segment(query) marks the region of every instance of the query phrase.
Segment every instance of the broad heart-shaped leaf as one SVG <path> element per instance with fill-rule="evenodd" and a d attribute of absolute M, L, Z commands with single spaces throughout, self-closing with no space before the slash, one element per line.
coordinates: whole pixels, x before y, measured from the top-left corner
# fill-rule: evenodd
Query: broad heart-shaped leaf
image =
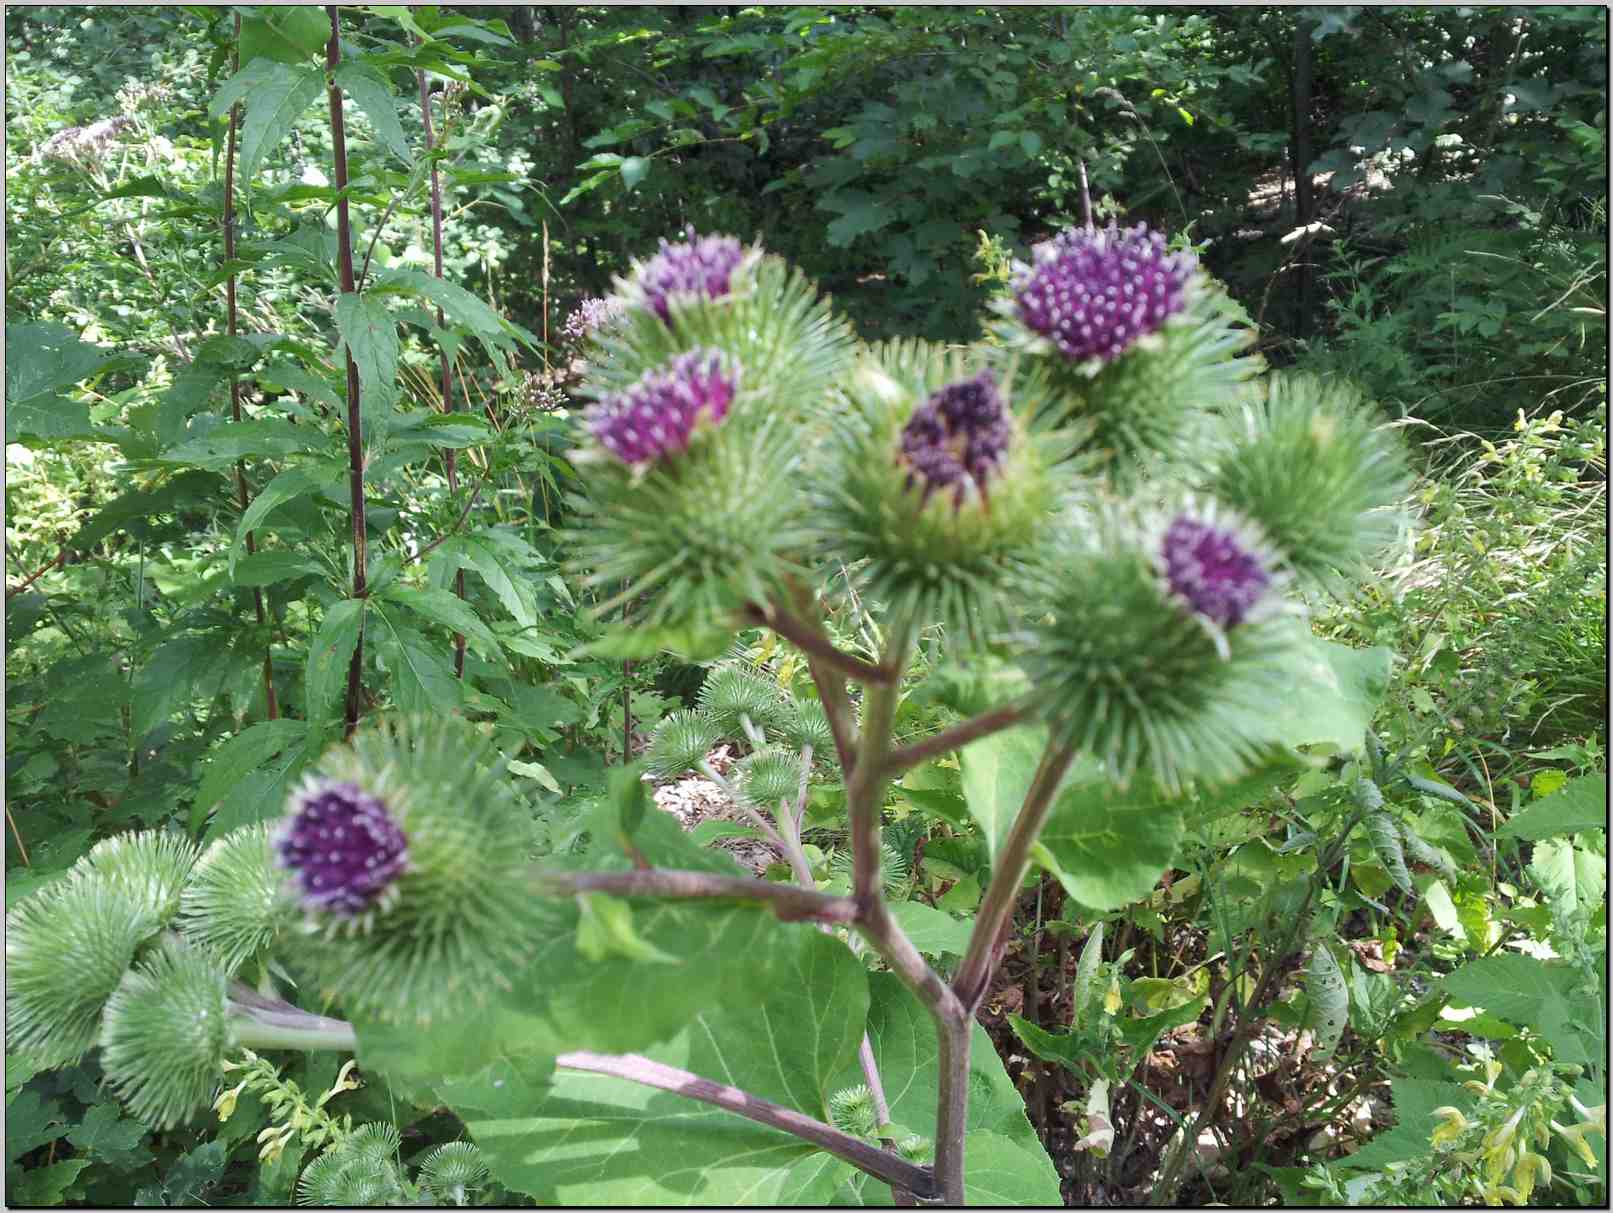
<path fill-rule="evenodd" d="M 625 1206 L 688 1205 L 823 1204 L 851 1171 L 849 1165 L 798 1139 L 685 1097 L 604 1075 L 560 1069 L 549 1092 L 532 1091 L 523 1115 L 477 1115 L 492 1102 L 518 1109 L 520 1104 L 462 1083 L 441 1089 L 441 1096 L 459 1111 L 501 1183 L 547 1203 Z M 712 998 L 676 1038 L 641 1052 L 653 1059 L 823 1119 L 833 1077 L 854 1062 L 869 1007 L 867 973 L 842 942 L 803 925 L 780 929 L 776 945 L 790 952 L 776 979 L 749 1001 L 735 1003 Z"/>
<path fill-rule="evenodd" d="M 890 906 L 892 916 L 917 949 L 928 956 L 941 956 L 948 953 L 960 956 L 965 954 L 972 929 L 972 920 L 961 920 L 946 912 L 917 901 L 908 901 Z"/>
<path fill-rule="evenodd" d="M 972 743 L 960 755 L 961 782 L 970 815 L 980 827 L 992 862 L 1023 802 L 1047 742 L 1047 729 L 1021 727 L 1005 730 Z"/>
<path fill-rule="evenodd" d="M 1390 680 L 1393 652 L 1386 648 L 1354 649 L 1309 635 L 1305 640 L 1305 658 L 1296 664 L 1303 672 L 1280 705 L 1273 705 L 1269 736 L 1274 743 L 1289 746 L 1332 744 L 1342 753 L 1353 753 L 1363 747 L 1365 732 Z"/>
<path fill-rule="evenodd" d="M 1124 793 L 1106 784 L 1082 783 L 1063 790 L 1031 854 L 1054 875 L 1072 898 L 1089 909 L 1104 912 L 1124 907 L 1148 894 L 1174 859 L 1184 831 L 1183 802 L 1166 798 L 1140 778 Z"/>
<path fill-rule="evenodd" d="M 1565 835 L 1593 829 L 1606 830 L 1608 825 L 1608 796 L 1607 775 L 1601 774 L 1571 779 L 1556 791 L 1534 802 L 1512 818 L 1498 831 L 1499 836 L 1538 839 Z"/>
<path fill-rule="evenodd" d="M 1558 1062 L 1587 1065 L 1591 1056 L 1605 1056 L 1605 1041 L 1600 1038 L 1601 1017 L 1597 1009 L 1597 991 L 1593 983 L 1588 989 L 1578 984 L 1574 971 L 1561 962 L 1548 962 L 1517 954 L 1498 954 L 1471 961 L 1447 976 L 1444 982 L 1453 999 L 1539 1033 L 1551 1047 Z"/>
<path fill-rule="evenodd" d="M 1438 1122 L 1433 1115 L 1434 1108 L 1453 1106 L 1470 1113 L 1476 1097 L 1458 1083 L 1395 1077 L 1390 1084 L 1395 1123 L 1392 1127 L 1377 1134 L 1358 1151 L 1331 1161 L 1331 1166 L 1378 1171 L 1398 1162 L 1426 1159 L 1431 1151 L 1430 1136 Z"/>
<path fill-rule="evenodd" d="M 406 164 L 412 163 L 412 155 L 397 112 L 397 103 L 385 79 L 374 69 L 362 64 L 345 62 L 335 70 L 336 83 L 350 95 L 369 120 L 379 140 L 389 151 Z"/>
<path fill-rule="evenodd" d="M 324 68 L 314 65 L 294 68 L 267 58 L 257 58 L 221 86 L 208 110 L 214 118 L 223 118 L 237 100 L 245 102 L 245 114 L 241 129 L 239 172 L 242 181 L 249 182 L 264 158 L 289 132 L 302 113 L 319 98 L 324 88 Z"/>
<path fill-rule="evenodd" d="M 395 319 L 382 303 L 366 295 L 343 293 L 337 297 L 335 313 L 338 330 L 358 370 L 362 398 L 367 401 L 379 398 L 389 399 L 395 388 L 401 346 Z"/>
<path fill-rule="evenodd" d="M 351 658 L 362 631 L 366 599 L 344 599 L 328 609 L 318 632 L 310 644 L 305 673 L 305 718 L 316 725 L 321 724 L 335 713 Z"/>
<path fill-rule="evenodd" d="M 994 1207 L 1058 1206 L 1062 1204 L 1059 1179 L 1051 1161 L 1039 1142 L 1026 1143 L 989 1131 L 967 1132 L 965 1139 L 965 1203 L 971 1206 Z"/>

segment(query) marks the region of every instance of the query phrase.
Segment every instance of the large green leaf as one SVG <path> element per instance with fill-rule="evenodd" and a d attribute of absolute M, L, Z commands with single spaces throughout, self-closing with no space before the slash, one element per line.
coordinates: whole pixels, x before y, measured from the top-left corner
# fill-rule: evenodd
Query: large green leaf
<path fill-rule="evenodd" d="M 917 901 L 907 901 L 891 906 L 892 916 L 916 948 L 926 955 L 937 957 L 948 953 L 960 956 L 965 954 L 972 929 L 972 922 L 958 919 L 946 912 Z"/>
<path fill-rule="evenodd" d="M 1518 954 L 1498 954 L 1471 961 L 1447 976 L 1444 983 L 1452 998 L 1470 1007 L 1481 1008 L 1514 1024 L 1534 1029 L 1550 1044 L 1558 1061 L 1572 1064 L 1588 1065 L 1591 1055 L 1604 1056 L 1605 1043 L 1598 1039 L 1600 1021 L 1596 984 L 1583 985 L 1566 963 L 1553 963 Z"/>
<path fill-rule="evenodd" d="M 492 543 L 482 535 L 455 536 L 442 544 L 433 563 L 448 572 L 460 567 L 468 567 L 477 572 L 515 620 L 525 629 L 537 625 L 536 602 L 529 588 L 510 572 L 506 560 Z"/>
<path fill-rule="evenodd" d="M 464 635 L 485 656 L 496 657 L 502 650 L 494 634 L 465 601 L 447 590 L 435 589 L 416 589 L 393 585 L 386 590 L 384 595 L 387 600 L 408 607 L 432 621 Z"/>
<path fill-rule="evenodd" d="M 382 399 L 390 399 L 395 391 L 401 347 L 395 319 L 380 301 L 366 295 L 343 293 L 337 297 L 335 312 L 337 328 L 358 370 L 362 398 L 368 406 Z"/>
<path fill-rule="evenodd" d="M 1556 791 L 1536 801 L 1510 819 L 1497 833 L 1501 836 L 1528 839 L 1540 839 L 1597 829 L 1606 830 L 1608 823 L 1608 798 L 1607 775 L 1601 774 L 1571 779 Z"/>
<path fill-rule="evenodd" d="M 1450 1105 L 1469 1112 L 1476 1098 L 1458 1083 L 1394 1077 L 1390 1084 L 1395 1123 L 1390 1129 L 1380 1132 L 1357 1152 L 1332 1160 L 1332 1166 L 1378 1171 L 1398 1162 L 1425 1160 L 1429 1156 L 1431 1135 L 1438 1122 L 1433 1115 L 1434 1109 Z"/>
<path fill-rule="evenodd" d="M 501 1183 L 547 1203 L 621 1206 L 823 1204 L 851 1171 L 849 1165 L 798 1139 L 687 1098 L 599 1074 L 559 1070 L 549 1092 L 532 1091 L 525 1116 L 478 1116 L 489 1102 L 518 1108 L 521 1104 L 462 1082 L 440 1092 L 462 1115 Z M 713 997 L 680 1035 L 643 1053 L 652 1059 L 735 1087 L 822 1119 L 833 1077 L 854 1062 L 868 1008 L 867 976 L 845 945 L 808 927 L 781 928 L 776 943 L 791 952 L 777 979 L 749 1001 L 735 1004 Z"/>
<path fill-rule="evenodd" d="M 215 838 L 236 828 L 269 819 L 282 810 L 291 780 L 307 762 L 308 725 L 304 721 L 282 719 L 256 722 L 220 746 L 211 759 L 192 804 L 191 819 L 193 829 L 212 811 L 206 835 Z"/>
<path fill-rule="evenodd" d="M 223 642 L 219 635 L 187 635 L 171 639 L 155 650 L 134 677 L 131 692 L 131 732 L 137 738 L 142 737 L 187 703 L 196 694 L 199 683 L 206 684 L 210 673 L 218 668 L 217 657 Z"/>
<path fill-rule="evenodd" d="M 1085 783 L 1063 790 L 1032 853 L 1058 879 L 1070 896 L 1082 905 L 1097 912 L 1119 909 L 1148 894 L 1174 859 L 1184 831 L 1182 802 L 1165 797 L 1140 779 L 1125 793 L 1102 784 Z"/>
<path fill-rule="evenodd" d="M 268 58 L 257 58 L 221 86 L 208 109 L 213 118 L 223 118 L 237 100 L 245 103 L 239 151 L 239 174 L 242 181 L 249 182 L 266 156 L 290 131 L 296 121 L 308 107 L 320 98 L 324 90 L 323 66 L 311 65 L 295 68 Z"/>
<path fill-rule="evenodd" d="M 5 441 L 9 444 L 25 437 L 48 440 L 94 436 L 95 430 L 89 421 L 87 404 L 61 395 L 77 383 L 127 359 L 121 355 L 81 341 L 73 331 L 56 323 L 6 326 L 5 375 Z"/>
<path fill-rule="evenodd" d="M 397 112 L 397 103 L 384 77 L 374 69 L 363 64 L 344 62 L 335 70 L 336 83 L 350 95 L 369 120 L 380 142 L 406 165 L 412 163 L 412 154 Z"/>
<path fill-rule="evenodd" d="M 1050 1159 L 1039 1143 L 1029 1145 L 989 1131 L 968 1132 L 965 1141 L 965 1203 L 971 1206 L 999 1207 L 1058 1206 L 1062 1204 L 1059 1177 Z"/>
<path fill-rule="evenodd" d="M 326 613 L 320 628 L 310 644 L 305 673 L 306 719 L 317 726 L 334 715 L 352 655 L 362 633 L 365 599 L 344 599 L 331 607 Z"/>
<path fill-rule="evenodd" d="M 960 753 L 961 782 L 970 815 L 980 827 L 993 862 L 1024 800 L 1047 742 L 1047 729 L 1023 727 L 1006 730 L 975 742 Z"/>
<path fill-rule="evenodd" d="M 400 623 L 395 611 L 386 609 L 378 599 L 370 599 L 370 614 L 377 620 L 376 643 L 383 664 L 393 676 L 392 692 L 397 706 L 412 716 L 431 716 L 457 708 L 461 703 L 462 686 L 448 658 L 450 647 Z"/>
<path fill-rule="evenodd" d="M 1385 647 L 1354 649 L 1312 636 L 1306 638 L 1305 657 L 1296 664 L 1302 672 L 1279 705 L 1273 705 L 1271 741 L 1289 746 L 1330 744 L 1347 754 L 1362 748 L 1367 728 L 1388 685 L 1394 653 Z"/>
<path fill-rule="evenodd" d="M 245 535 L 256 528 L 275 508 L 297 497 L 321 493 L 339 487 L 347 477 L 347 470 L 332 462 L 289 468 L 277 475 L 260 489 L 240 519 L 230 553 L 231 572 L 244 549 Z"/>

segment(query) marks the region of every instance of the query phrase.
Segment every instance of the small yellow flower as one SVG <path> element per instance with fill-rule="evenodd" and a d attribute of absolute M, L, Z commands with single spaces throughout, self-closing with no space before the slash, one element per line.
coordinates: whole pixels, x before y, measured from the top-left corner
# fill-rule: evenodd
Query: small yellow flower
<path fill-rule="evenodd" d="M 1526 1109 L 1519 1107 L 1508 1120 L 1486 1135 L 1483 1142 L 1486 1149 L 1493 1152 L 1509 1146 L 1516 1134 L 1517 1128 Z"/>
<path fill-rule="evenodd" d="M 1564 1126 L 1552 1120 L 1551 1128 L 1563 1136 L 1591 1170 L 1595 1170 L 1598 1164 L 1593 1150 L 1585 1139 L 1586 1133 L 1595 1127 L 1589 1122 L 1572 1126 Z"/>
<path fill-rule="evenodd" d="M 1533 1192 L 1538 1171 L 1537 1162 L 1541 1157 L 1527 1150 L 1523 1150 L 1513 1171 L 1513 1185 L 1518 1195 L 1518 1203 L 1526 1203 Z"/>
<path fill-rule="evenodd" d="M 1608 1124 L 1606 1103 L 1592 1107 L 1585 1106 L 1571 1093 L 1569 1099 L 1571 1105 L 1583 1120 L 1587 1130 L 1596 1132 L 1606 1138 Z"/>
<path fill-rule="evenodd" d="M 238 1098 L 247 1085 L 247 1081 L 243 1080 L 240 1084 L 220 1095 L 213 1105 L 221 1123 L 228 1120 L 235 1110 Z"/>
<path fill-rule="evenodd" d="M 1433 1115 L 1440 1118 L 1443 1122 L 1436 1126 L 1431 1136 L 1432 1144 L 1436 1147 L 1459 1139 L 1465 1132 L 1469 1126 L 1468 1120 L 1460 1110 L 1452 1106 L 1445 1106 L 1434 1109 Z"/>

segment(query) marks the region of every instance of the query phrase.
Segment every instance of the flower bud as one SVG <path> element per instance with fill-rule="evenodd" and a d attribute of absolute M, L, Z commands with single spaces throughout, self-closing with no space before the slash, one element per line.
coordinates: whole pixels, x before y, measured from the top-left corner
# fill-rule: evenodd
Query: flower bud
<path fill-rule="evenodd" d="M 134 1114 L 158 1128 L 168 1128 L 189 1118 L 208 1103 L 230 1040 L 225 974 L 205 955 L 170 937 L 126 974 L 107 1004 L 100 1040 L 102 1064 L 119 1095 Z"/>
<path fill-rule="evenodd" d="M 179 923 L 186 938 L 211 953 L 228 974 L 232 975 L 251 957 L 267 952 L 287 923 L 289 906 L 280 894 L 284 874 L 276 862 L 269 826 L 262 823 L 235 830 L 213 842 L 198 862 L 183 890 Z"/>
<path fill-rule="evenodd" d="M 299 901 L 306 910 L 352 917 L 388 903 L 396 896 L 396 880 L 408 866 L 407 840 L 383 802 L 353 784 L 310 777 L 293 798 L 291 818 L 282 827 L 275 844 L 279 864 L 294 876 Z"/>

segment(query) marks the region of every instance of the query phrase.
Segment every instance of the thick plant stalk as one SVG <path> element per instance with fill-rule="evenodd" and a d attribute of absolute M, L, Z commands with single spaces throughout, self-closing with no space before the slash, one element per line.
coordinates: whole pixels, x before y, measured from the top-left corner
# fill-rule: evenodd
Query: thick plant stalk
<path fill-rule="evenodd" d="M 356 293 L 352 251 L 352 238 L 347 197 L 348 175 L 341 91 L 333 76 L 340 62 L 338 6 L 327 6 L 332 33 L 326 47 L 326 65 L 330 77 L 327 90 L 332 137 L 335 185 L 337 192 L 337 230 L 340 283 L 343 294 Z M 346 350 L 347 418 L 353 561 L 353 598 L 366 598 L 367 543 L 364 494 L 364 457 L 361 429 L 361 407 L 359 375 L 351 350 Z M 346 695 L 344 736 L 350 737 L 357 727 L 360 711 L 363 642 L 362 623 L 349 666 Z"/>
<path fill-rule="evenodd" d="M 556 1060 L 557 1067 L 618 1077 L 711 1104 L 813 1143 L 889 1184 L 928 1198 L 935 1190 L 931 1172 L 816 1119 L 748 1093 L 637 1055 L 608 1055 L 585 1052 L 562 1053 Z"/>
<path fill-rule="evenodd" d="M 539 871 L 534 878 L 540 890 L 551 895 L 596 892 L 625 896 L 681 898 L 728 898 L 765 902 L 781 920 L 848 924 L 857 918 L 857 906 L 851 898 L 835 896 L 812 889 L 753 878 L 673 869 L 645 868 L 619 872 L 587 872 Z"/>
<path fill-rule="evenodd" d="M 1018 701 L 993 708 L 914 743 L 890 751 L 885 758 L 885 772 L 891 778 L 929 759 L 949 753 L 965 745 L 1017 724 L 1029 717 L 1032 708 L 1028 701 Z"/>
<path fill-rule="evenodd" d="M 233 264 L 236 256 L 234 175 L 241 106 L 238 102 L 230 110 L 226 152 L 223 206 L 223 243 L 225 263 Z M 262 666 L 267 720 L 278 719 L 277 699 L 273 678 L 272 653 L 267 638 Z M 226 279 L 227 334 L 233 337 L 238 334 L 237 276 L 233 268 Z M 236 460 L 235 479 L 239 507 L 245 512 L 250 501 L 243 460 Z M 231 418 L 238 425 L 242 419 L 240 381 L 233 371 L 230 378 Z M 261 629 L 266 623 L 266 614 L 262 587 L 253 586 L 252 592 L 256 621 Z M 245 550 L 249 556 L 256 552 L 254 533 L 248 530 L 245 537 Z M 240 17 L 237 13 L 234 28 L 237 44 L 240 36 Z M 239 59 L 237 50 L 235 63 L 238 71 Z"/>
<path fill-rule="evenodd" d="M 433 243 L 434 277 L 444 279 L 442 190 L 437 163 L 433 159 L 430 164 L 430 197 Z M 426 154 L 429 159 L 434 151 L 434 135 L 426 76 L 423 69 L 417 69 L 416 78 L 420 101 Z M 451 382 L 451 359 L 445 349 L 442 359 L 440 388 L 444 413 L 457 411 Z M 444 471 L 450 494 L 458 494 L 457 452 L 450 446 L 443 451 Z M 454 666 L 456 677 L 463 678 L 466 638 L 461 632 L 454 634 Z M 454 593 L 464 599 L 464 570 L 459 568 L 455 573 Z M 438 306 L 436 313 L 439 330 L 445 326 L 444 311 Z"/>

